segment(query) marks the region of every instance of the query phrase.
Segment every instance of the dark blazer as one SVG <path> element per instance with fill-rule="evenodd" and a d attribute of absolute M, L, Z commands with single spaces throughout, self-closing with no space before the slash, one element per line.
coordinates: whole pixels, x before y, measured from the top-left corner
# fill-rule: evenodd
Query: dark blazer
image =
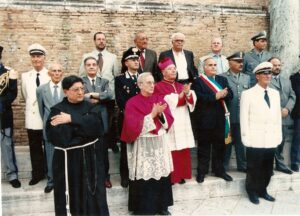
<path fill-rule="evenodd" d="M 294 90 L 296 97 L 296 102 L 292 112 L 292 117 L 295 119 L 299 119 L 300 117 L 300 73 L 298 72 L 294 74 L 290 76 L 290 78 L 293 90 Z"/>
<path fill-rule="evenodd" d="M 192 88 L 195 92 L 197 97 L 197 101 L 196 106 L 194 112 L 194 116 L 198 130 L 205 129 L 223 129 L 225 125 L 225 112 L 220 101 L 216 99 L 216 95 L 198 76 L 192 84 Z M 226 78 L 216 74 L 215 79 L 223 88 L 228 87 L 228 95 L 224 98 L 227 102 L 233 98 L 233 93 L 229 86 L 228 82 Z"/>
<path fill-rule="evenodd" d="M 3 91 L 0 96 L 0 107 L 1 123 L 1 127 L 4 128 L 13 128 L 13 113 L 11 103 L 16 99 L 18 91 L 17 86 L 17 79 L 9 79 L 8 84 L 8 85 Z M 7 69 L 3 66 L 5 65 L 0 64 L 0 75 L 7 73 Z"/>
<path fill-rule="evenodd" d="M 145 72 L 151 72 L 155 80 L 160 77 L 157 65 L 157 55 L 155 51 L 150 49 L 145 49 L 145 65 L 143 69 L 140 64 L 138 71 L 139 74 Z"/>
<path fill-rule="evenodd" d="M 192 82 L 198 75 L 198 71 L 196 67 L 195 66 L 194 61 L 194 57 L 193 52 L 187 50 L 183 50 L 187 63 L 187 69 L 189 78 L 189 82 Z M 170 57 L 176 65 L 176 64 L 173 53 L 172 49 L 165 51 L 160 53 L 158 62 L 167 57 Z M 160 79 L 162 79 L 162 75 L 160 71 Z"/>

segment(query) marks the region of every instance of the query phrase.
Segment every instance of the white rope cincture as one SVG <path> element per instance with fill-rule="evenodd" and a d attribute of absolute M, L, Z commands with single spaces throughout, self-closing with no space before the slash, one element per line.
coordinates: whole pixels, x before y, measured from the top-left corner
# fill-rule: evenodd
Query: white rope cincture
<path fill-rule="evenodd" d="M 67 151 L 70 150 L 81 148 L 84 148 L 93 144 L 97 142 L 98 140 L 98 138 L 93 141 L 79 146 L 75 146 L 66 148 L 63 148 L 55 146 L 54 148 L 60 150 L 64 151 L 65 161 L 65 189 L 66 203 L 66 207 L 67 215 L 70 216 L 71 216 L 70 208 L 69 191 L 68 173 L 68 156 Z"/>

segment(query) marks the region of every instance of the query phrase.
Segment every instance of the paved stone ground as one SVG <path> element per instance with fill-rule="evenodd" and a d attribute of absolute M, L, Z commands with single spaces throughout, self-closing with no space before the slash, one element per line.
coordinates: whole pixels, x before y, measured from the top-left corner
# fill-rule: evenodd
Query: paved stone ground
<path fill-rule="evenodd" d="M 248 199 L 246 195 L 228 196 L 219 197 L 204 199 L 196 199 L 188 201 L 176 201 L 173 206 L 169 208 L 170 212 L 175 216 L 186 216 L 191 215 L 195 216 L 200 215 L 300 215 L 300 188 L 295 190 L 291 190 L 274 192 L 269 193 L 276 198 L 276 202 L 270 202 L 260 198 L 260 204 L 258 205 L 252 204 Z M 52 194 L 44 195 L 37 200 L 31 201 L 30 205 L 34 206 L 38 206 L 43 209 L 47 208 L 50 212 L 23 214 L 21 215 L 32 216 L 36 216 L 40 215 L 45 216 L 49 216 L 54 215 L 53 211 L 54 207 L 52 199 L 53 192 L 50 193 Z M 109 206 L 111 216 L 121 216 L 130 215 L 127 209 L 127 205 L 123 203 L 124 204 Z M 15 203 L 15 207 L 18 209 L 26 208 L 28 204 L 20 202 L 22 203 Z M 6 206 L 4 204 L 2 211 L 3 215 L 20 215 L 19 213 L 13 214 L 9 211 L 5 210 Z M 7 182 L 2 182 L 2 189 L 7 190 L 7 188 L 11 188 L 10 190 L 15 190 L 9 186 Z M 36 185 L 37 189 L 42 190 L 44 183 Z M 27 190 L 28 186 L 22 186 Z M 28 183 L 23 180 L 22 183 Z M 176 186 L 181 188 L 181 185 Z M 27 208 L 31 208 L 28 205 Z"/>
<path fill-rule="evenodd" d="M 251 203 L 248 198 L 242 195 L 238 196 L 221 197 L 215 198 L 211 198 L 203 200 L 183 201 L 179 202 L 175 202 L 173 206 L 169 208 L 170 212 L 175 216 L 186 216 L 193 215 L 191 216 L 204 215 L 300 215 L 300 190 L 294 191 L 291 190 L 287 191 L 281 191 L 271 195 L 276 198 L 276 202 L 270 202 L 260 198 L 260 204 L 256 205 Z M 127 206 L 121 206 L 117 207 L 115 206 L 110 208 L 110 214 L 113 216 L 129 215 L 129 212 L 127 210 Z"/>

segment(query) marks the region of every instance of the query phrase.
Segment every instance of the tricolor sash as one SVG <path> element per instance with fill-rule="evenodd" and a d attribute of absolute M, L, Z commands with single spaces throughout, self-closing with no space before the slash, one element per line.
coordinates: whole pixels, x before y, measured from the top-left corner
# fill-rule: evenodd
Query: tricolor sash
<path fill-rule="evenodd" d="M 224 99 L 220 99 L 219 101 L 220 101 L 225 112 L 225 144 L 229 144 L 231 141 L 230 123 L 230 113 L 228 109 Z M 210 79 L 204 74 L 200 74 L 200 78 L 215 94 L 223 89 L 214 79 Z"/>

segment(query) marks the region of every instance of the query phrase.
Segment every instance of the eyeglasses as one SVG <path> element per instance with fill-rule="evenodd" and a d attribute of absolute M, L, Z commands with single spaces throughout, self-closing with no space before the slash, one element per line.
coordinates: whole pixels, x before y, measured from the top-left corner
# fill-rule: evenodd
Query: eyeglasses
<path fill-rule="evenodd" d="M 69 90 L 77 93 L 81 91 L 84 92 L 84 88 L 82 87 L 79 87 L 75 88 L 70 88 Z"/>
<path fill-rule="evenodd" d="M 56 70 L 50 70 L 53 72 L 62 72 L 62 70 L 60 69 Z"/>

